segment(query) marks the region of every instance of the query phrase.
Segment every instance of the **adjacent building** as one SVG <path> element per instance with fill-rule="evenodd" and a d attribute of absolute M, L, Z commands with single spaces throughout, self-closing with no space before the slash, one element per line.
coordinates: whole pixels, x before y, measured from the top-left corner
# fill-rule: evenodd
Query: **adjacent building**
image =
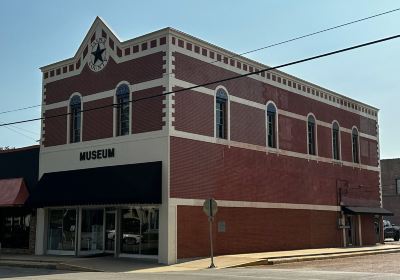
<path fill-rule="evenodd" d="M 400 159 L 385 159 L 380 161 L 381 166 L 382 182 L 383 204 L 385 208 L 392 212 L 394 216 L 385 218 L 397 225 L 400 225 Z"/>
<path fill-rule="evenodd" d="M 43 67 L 43 98 L 40 155 L 39 184 L 32 196 L 32 204 L 37 207 L 36 254 L 59 254 L 82 255 L 106 253 L 122 256 L 154 258 L 163 263 L 175 263 L 178 259 L 208 255 L 208 220 L 202 210 L 203 201 L 208 198 L 216 199 L 219 206 L 214 225 L 215 254 L 223 254 L 292 249 L 368 245 L 382 242 L 381 215 L 389 212 L 382 209 L 379 158 L 378 109 L 282 72 L 275 70 L 235 79 L 228 78 L 260 70 L 266 66 L 174 29 L 167 28 L 123 42 L 97 17 L 74 57 Z"/>
<path fill-rule="evenodd" d="M 34 253 L 35 246 L 36 210 L 26 204 L 30 192 L 34 190 L 38 180 L 39 158 L 39 145 L 21 148 L 5 150 L 0 150 L 0 244 L 1 252 L 20 253 Z"/>

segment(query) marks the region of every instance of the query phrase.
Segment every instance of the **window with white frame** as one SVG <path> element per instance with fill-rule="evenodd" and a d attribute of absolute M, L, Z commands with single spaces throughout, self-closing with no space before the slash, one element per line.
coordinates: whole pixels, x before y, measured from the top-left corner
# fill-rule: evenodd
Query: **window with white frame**
<path fill-rule="evenodd" d="M 352 133 L 352 154 L 353 162 L 355 163 L 359 163 L 359 137 L 358 130 L 355 128 L 353 128 Z"/>
<path fill-rule="evenodd" d="M 218 138 L 227 139 L 227 103 L 228 99 L 227 94 L 223 89 L 219 89 L 216 94 L 216 112 L 215 110 L 216 117 L 215 122 L 216 120 L 216 137 Z"/>
<path fill-rule="evenodd" d="M 273 103 L 269 103 L 267 107 L 267 118 L 266 122 L 267 126 L 267 143 L 268 147 L 275 148 L 277 147 L 276 140 L 277 137 L 276 132 L 276 108 Z"/>
<path fill-rule="evenodd" d="M 307 121 L 307 129 L 308 147 L 308 153 L 311 155 L 316 155 L 316 146 L 315 127 L 315 123 L 316 125 L 315 118 L 311 115 L 309 115 Z"/>
<path fill-rule="evenodd" d="M 73 143 L 80 142 L 81 136 L 81 116 L 82 112 L 81 105 L 81 100 L 80 96 L 76 95 L 71 98 L 70 103 L 70 143 Z"/>
<path fill-rule="evenodd" d="M 339 126 L 337 122 L 334 122 L 332 128 L 332 135 L 333 155 L 333 159 L 338 160 L 340 160 L 340 141 Z"/>
<path fill-rule="evenodd" d="M 118 136 L 125 135 L 129 134 L 130 118 L 130 93 L 129 86 L 125 84 L 121 84 L 117 89 L 116 94 L 117 107 L 116 108 L 117 112 L 116 117 L 116 135 Z"/>

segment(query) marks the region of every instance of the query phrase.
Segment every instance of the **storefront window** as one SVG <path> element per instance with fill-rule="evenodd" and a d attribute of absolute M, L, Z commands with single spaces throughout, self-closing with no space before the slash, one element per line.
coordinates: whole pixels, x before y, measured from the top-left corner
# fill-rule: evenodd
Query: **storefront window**
<path fill-rule="evenodd" d="M 29 249 L 29 239 L 31 211 L 30 209 L 20 208 L 4 208 L 0 210 L 0 243 L 3 248 L 8 248 Z"/>
<path fill-rule="evenodd" d="M 103 250 L 104 234 L 103 230 L 104 210 L 102 209 L 83 209 L 82 212 L 81 237 L 81 251 L 100 252 Z"/>
<path fill-rule="evenodd" d="M 75 248 L 75 242 L 76 220 L 76 209 L 53 209 L 49 211 L 49 222 L 48 245 L 48 250 L 60 250 L 73 251 Z"/>
<path fill-rule="evenodd" d="M 123 209 L 121 213 L 121 253 L 131 254 L 158 255 L 158 216 L 159 210 L 155 208 L 149 208 L 133 207 L 128 209 Z"/>
<path fill-rule="evenodd" d="M 141 246 L 141 254 L 148 255 L 158 255 L 158 237 L 159 229 L 158 225 L 159 215 L 159 210 L 154 208 L 148 209 L 142 209 L 142 237 L 143 235 Z"/>

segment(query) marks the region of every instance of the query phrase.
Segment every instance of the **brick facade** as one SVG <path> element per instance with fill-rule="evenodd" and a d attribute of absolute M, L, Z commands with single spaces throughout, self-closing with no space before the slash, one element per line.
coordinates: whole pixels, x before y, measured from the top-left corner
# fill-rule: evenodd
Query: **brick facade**
<path fill-rule="evenodd" d="M 280 72 L 268 72 L 178 92 L 170 96 L 143 99 L 170 91 L 235 76 L 260 69 L 261 65 L 241 57 L 228 59 L 228 52 L 174 30 L 166 29 L 157 33 L 161 38 L 122 42 L 102 34 L 108 40 L 107 49 L 111 54 L 106 66 L 97 72 L 90 69 L 87 62 L 88 52 L 80 50 L 71 61 L 44 68 L 44 84 L 45 116 L 66 113 L 71 94 L 80 93 L 84 110 L 113 104 L 116 87 L 123 82 L 128 84 L 131 96 L 131 136 L 133 148 L 137 139 L 143 141 L 140 147 L 145 147 L 147 132 L 164 132 L 168 147 L 163 186 L 168 196 L 162 211 L 170 211 L 176 207 L 176 229 L 168 226 L 169 246 L 177 249 L 177 258 L 206 256 L 208 252 L 208 222 L 199 204 L 205 199 L 212 197 L 221 202 L 231 203 L 230 206 L 220 207 L 214 225 L 216 254 L 224 254 L 295 249 L 344 246 L 343 231 L 338 225 L 341 205 L 380 207 L 378 136 L 376 109 Z M 83 112 L 82 142 L 113 138 L 115 129 L 115 109 L 111 106 L 103 109 Z M 44 147 L 67 144 L 67 116 L 44 120 Z M 216 110 L 215 93 L 218 88 L 226 88 L 227 102 L 224 121 L 227 125 L 228 139 L 216 139 Z M 266 104 L 271 101 L 276 105 L 276 148 L 267 148 Z M 307 117 L 311 112 L 316 118 L 316 155 L 308 155 Z M 374 244 L 375 238 L 373 215 L 360 217 L 364 244 Z M 340 160 L 332 160 L 332 124 L 336 120 L 340 126 Z M 353 163 L 351 129 L 358 128 L 360 163 Z M 226 224 L 225 232 L 218 232 L 218 221 Z M 163 212 L 162 218 L 175 219 L 175 215 Z M 65 75 L 56 71 L 69 66 Z M 255 207 L 242 206 L 248 202 Z M 154 133 L 151 137 L 160 137 Z"/>
<path fill-rule="evenodd" d="M 346 183 L 346 191 L 341 198 L 344 202 L 350 202 L 354 206 L 379 206 L 379 177 L 377 172 L 360 169 L 351 168 L 319 162 L 256 151 L 172 137 L 171 142 L 171 179 L 170 196 L 177 198 L 203 199 L 209 197 L 221 200 L 248 201 L 256 201 L 282 203 L 316 204 L 327 205 L 338 205 L 338 194 L 337 189 L 339 180 Z"/>
<path fill-rule="evenodd" d="M 246 77 L 205 86 L 202 90 L 175 93 L 174 130 L 200 135 L 186 139 L 179 137 L 170 137 L 170 197 L 178 199 L 194 199 L 201 200 L 212 197 L 218 201 L 251 202 L 302 205 L 359 206 L 380 207 L 380 192 L 379 185 L 377 123 L 376 119 L 332 105 L 250 77 Z M 337 246 L 343 246 L 343 232 L 338 226 L 339 211 L 329 211 L 220 207 L 214 228 L 217 232 L 217 222 L 221 219 L 226 222 L 227 232 L 215 234 L 216 254 L 222 254 Z M 178 206 L 177 237 L 178 258 L 208 255 L 207 220 L 199 206 Z M 173 54 L 175 79 L 195 85 L 239 75 L 232 68 L 228 70 L 219 63 L 208 63 L 195 56 L 179 50 L 185 46 L 181 43 Z M 227 123 L 230 136 L 226 142 L 215 139 L 204 140 L 201 136 L 212 136 L 215 124 L 214 101 L 216 89 L 222 86 L 228 93 Z M 277 106 L 277 135 L 278 149 L 268 150 L 266 140 L 266 104 L 271 101 Z M 377 242 L 373 215 L 360 216 L 362 241 L 356 238 L 356 244 L 372 245 Z M 316 156 L 308 156 L 307 117 L 311 112 L 316 118 Z M 332 124 L 336 120 L 340 127 L 340 160 L 333 160 Z M 352 128 L 357 127 L 359 135 L 359 163 L 353 163 L 352 148 Z M 312 96 L 318 94 L 300 83 L 292 86 Z M 235 67 L 234 62 L 220 58 L 222 62 Z M 272 81 L 281 83 L 282 79 L 272 74 Z M 287 233 L 296 228 L 296 239 Z M 327 95 L 317 93 L 326 101 Z M 198 54 L 203 54 L 203 49 L 198 47 Z M 340 101 L 348 107 L 350 103 Z M 236 142 L 232 147 L 230 141 Z M 351 108 L 359 108 L 353 104 Z M 206 49 L 204 55 L 209 55 Z"/>
<path fill-rule="evenodd" d="M 90 95 L 109 90 L 114 90 L 119 82 L 126 81 L 131 84 L 135 84 L 161 78 L 163 74 L 163 60 L 164 52 L 159 52 L 157 53 L 120 63 L 117 65 L 111 57 L 107 65 L 102 71 L 96 72 L 91 71 L 87 65 L 85 65 L 81 73 L 77 75 L 46 83 L 46 104 L 50 104 L 62 101 L 68 100 L 73 93 L 78 92 L 84 96 Z"/>
<path fill-rule="evenodd" d="M 220 208 L 213 224 L 214 251 L 216 255 L 284 250 L 327 247 L 340 247 L 342 236 L 336 225 L 337 213 L 326 211 L 319 211 L 276 209 L 234 208 Z M 178 206 L 177 222 L 178 258 L 188 258 L 209 255 L 209 242 L 208 221 L 201 207 Z M 218 232 L 218 224 L 222 220 L 225 224 L 225 232 Z"/>
<path fill-rule="evenodd" d="M 396 189 L 396 179 L 400 179 L 400 159 L 386 159 L 380 161 L 381 165 L 381 174 L 383 197 L 383 206 L 394 213 L 394 216 L 390 217 L 385 217 L 389 220 L 397 225 L 400 225 L 400 195 Z"/>

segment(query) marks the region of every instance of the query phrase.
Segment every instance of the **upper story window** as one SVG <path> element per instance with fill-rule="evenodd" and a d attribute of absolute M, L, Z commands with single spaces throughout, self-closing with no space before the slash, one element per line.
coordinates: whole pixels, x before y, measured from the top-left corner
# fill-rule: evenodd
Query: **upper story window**
<path fill-rule="evenodd" d="M 267 107 L 267 141 L 268 147 L 275 148 L 277 147 L 276 140 L 277 137 L 276 132 L 276 108 L 273 103 L 269 103 Z"/>
<path fill-rule="evenodd" d="M 227 103 L 228 99 L 227 94 L 223 89 L 219 89 L 216 94 L 216 137 L 224 139 L 227 139 Z"/>
<path fill-rule="evenodd" d="M 334 122 L 332 128 L 332 136 L 333 154 L 333 159 L 338 160 L 340 160 L 340 141 L 339 126 L 337 122 Z"/>
<path fill-rule="evenodd" d="M 357 128 L 353 128 L 352 133 L 352 152 L 353 162 L 355 163 L 359 163 L 359 136 Z"/>
<path fill-rule="evenodd" d="M 315 123 L 316 125 L 315 118 L 311 115 L 309 115 L 307 121 L 307 129 L 308 147 L 308 153 L 311 155 L 316 155 L 316 146 L 315 127 Z"/>
<path fill-rule="evenodd" d="M 116 135 L 118 136 L 125 135 L 129 134 L 130 118 L 130 91 L 128 85 L 124 84 L 121 84 L 117 89 L 116 94 L 117 106 L 116 123 L 117 121 L 116 128 Z"/>
<path fill-rule="evenodd" d="M 76 95 L 75 94 L 70 101 L 70 143 L 80 142 L 81 140 L 81 116 L 82 112 L 81 105 L 81 100 L 80 96 Z"/>
<path fill-rule="evenodd" d="M 400 194 L 400 178 L 396 179 L 396 193 L 399 194 Z"/>

